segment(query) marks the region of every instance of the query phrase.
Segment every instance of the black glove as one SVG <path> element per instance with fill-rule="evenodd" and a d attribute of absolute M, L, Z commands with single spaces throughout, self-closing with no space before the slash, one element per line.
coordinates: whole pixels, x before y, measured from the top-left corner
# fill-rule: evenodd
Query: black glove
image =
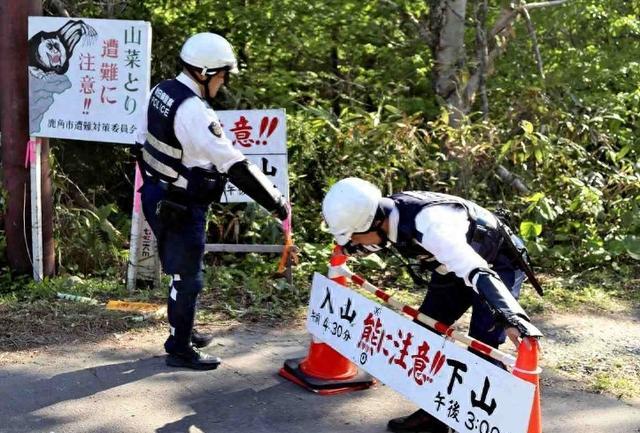
<path fill-rule="evenodd" d="M 493 272 L 487 269 L 477 269 L 470 274 L 470 279 L 474 282 L 474 286 L 478 293 L 483 297 L 499 320 L 501 320 L 507 326 L 511 326 L 517 328 L 523 336 L 534 337 L 540 337 L 543 335 L 536 327 L 530 323 L 530 319 L 520 305 L 497 275 Z"/>
<path fill-rule="evenodd" d="M 284 202 L 279 205 L 273 212 L 278 219 L 282 221 L 284 221 L 289 215 L 289 207 L 286 202 Z"/>
<path fill-rule="evenodd" d="M 285 197 L 282 194 L 270 181 L 259 168 L 249 161 L 245 159 L 232 165 L 228 171 L 229 180 L 237 187 L 260 205 L 270 212 L 274 213 L 280 220 L 286 219 L 289 213 Z"/>

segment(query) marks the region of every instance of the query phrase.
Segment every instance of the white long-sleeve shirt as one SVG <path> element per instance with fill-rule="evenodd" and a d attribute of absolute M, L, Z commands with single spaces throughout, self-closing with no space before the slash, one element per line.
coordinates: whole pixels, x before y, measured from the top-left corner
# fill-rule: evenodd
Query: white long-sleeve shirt
<path fill-rule="evenodd" d="M 197 97 L 193 97 L 184 101 L 177 109 L 174 121 L 174 132 L 183 149 L 182 162 L 187 168 L 198 167 L 210 169 L 214 164 L 218 171 L 226 173 L 232 165 L 247 158 L 231 143 L 220 127 L 221 135 L 217 136 L 212 132 L 210 125 L 214 124 L 220 126 L 220 122 L 215 111 L 206 105 L 203 100 Z M 184 73 L 180 73 L 176 79 L 187 86 L 198 96 L 203 97 L 197 83 Z M 140 127 L 138 140 L 141 144 L 146 140 L 147 128 L 146 115 Z"/>
<path fill-rule="evenodd" d="M 472 287 L 472 283 L 468 279 L 469 273 L 478 268 L 489 268 L 488 264 L 468 243 L 466 237 L 469 227 L 469 222 L 466 210 L 456 205 L 443 204 L 425 207 L 415 217 L 416 228 L 422 235 L 421 245 L 425 250 L 433 255 L 437 261 L 444 266 L 435 270 L 439 273 L 444 274 L 450 272 L 463 279 L 468 286 Z M 399 219 L 399 209 L 394 208 L 389 217 L 389 241 L 397 242 L 397 231 Z"/>

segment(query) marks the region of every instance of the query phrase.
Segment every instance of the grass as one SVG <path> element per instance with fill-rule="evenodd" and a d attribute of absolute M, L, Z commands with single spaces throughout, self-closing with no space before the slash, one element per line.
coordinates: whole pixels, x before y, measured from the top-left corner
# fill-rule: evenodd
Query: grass
<path fill-rule="evenodd" d="M 0 351 L 11 351 L 29 349 L 41 346 L 76 341 L 94 341 L 109 335 L 151 325 L 154 321 L 139 322 L 136 314 L 106 310 L 103 305 L 110 299 L 127 299 L 137 301 L 158 301 L 164 304 L 164 297 L 153 291 L 136 291 L 134 296 L 130 296 L 122 280 L 103 278 L 83 278 L 64 276 L 46 279 L 40 283 L 36 283 L 29 278 L 23 277 L 11 279 L 3 275 L 5 285 L 0 286 L 0 314 L 3 318 L 3 328 L 0 332 Z M 64 300 L 58 298 L 58 292 L 88 298 L 96 303 L 92 303 Z"/>
<path fill-rule="evenodd" d="M 570 356 L 551 366 L 554 370 L 565 376 L 578 381 L 589 391 L 597 393 L 607 393 L 622 399 L 631 399 L 640 397 L 640 364 L 634 355 L 621 355 L 613 356 L 600 354 L 590 357 L 580 356 L 578 360 L 575 356 Z"/>
<path fill-rule="evenodd" d="M 541 298 L 531 290 L 525 290 L 520 302 L 528 312 L 542 314 L 564 313 L 583 314 L 606 317 L 626 317 L 634 310 L 640 308 L 640 281 L 637 270 L 629 267 L 623 274 L 612 269 L 593 269 L 569 276 L 552 275 L 541 275 L 546 295 Z M 587 334 L 577 335 L 581 342 L 549 348 L 556 351 L 556 359 L 548 360 L 548 366 L 557 371 L 562 375 L 576 380 L 583 385 L 585 389 L 598 393 L 605 392 L 623 399 L 640 397 L 640 357 L 624 352 L 624 342 L 620 342 L 612 336 L 608 342 L 601 341 L 604 335 L 612 335 L 611 329 L 599 329 L 600 337 Z M 611 324 L 605 326 L 617 327 L 613 318 Z"/>
<path fill-rule="evenodd" d="M 580 311 L 589 310 L 595 312 L 616 312 L 625 311 L 631 308 L 640 306 L 640 279 L 636 271 L 631 267 L 626 275 L 609 269 L 594 269 L 570 276 L 554 275 L 541 275 L 540 278 L 545 291 L 544 297 L 540 297 L 532 290 L 524 290 L 520 302 L 529 313 L 541 313 L 559 311 Z"/>
<path fill-rule="evenodd" d="M 595 374 L 590 386 L 594 392 L 605 392 L 616 396 L 621 399 L 628 398 L 636 398 L 640 397 L 640 378 L 639 380 L 640 371 L 630 374 L 617 366 L 611 370 Z"/>
<path fill-rule="evenodd" d="M 129 316 L 123 313 L 106 310 L 99 306 L 82 303 L 64 301 L 60 302 L 53 302 L 47 299 L 41 299 L 28 303 L 0 303 L 0 314 L 3 318 L 3 328 L 0 334 L 0 351 L 9 351 L 30 349 L 45 345 L 58 344 L 79 341 L 94 341 L 117 332 L 124 332 L 142 325 L 131 321 Z"/>

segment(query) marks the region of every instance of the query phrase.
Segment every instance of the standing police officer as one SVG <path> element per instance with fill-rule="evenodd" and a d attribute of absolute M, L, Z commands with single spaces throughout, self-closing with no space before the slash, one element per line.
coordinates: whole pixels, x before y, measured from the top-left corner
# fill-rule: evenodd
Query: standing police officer
<path fill-rule="evenodd" d="M 211 341 L 211 337 L 193 332 L 197 296 L 203 287 L 203 260 L 205 241 L 205 217 L 209 205 L 220 200 L 227 179 L 262 206 L 282 220 L 288 216 L 288 205 L 280 192 L 257 167 L 246 159 L 225 136 L 218 118 L 209 103 L 222 85 L 227 83 L 229 74 L 238 72 L 236 59 L 232 47 L 226 39 L 214 33 L 199 33 L 189 38 L 182 47 L 179 58 L 184 70 L 174 79 L 162 81 L 152 91 L 148 103 L 147 126 L 142 128 L 146 135 L 140 159 L 144 182 L 141 192 L 143 212 L 156 237 L 163 270 L 172 277 L 168 302 L 168 315 L 170 334 L 165 343 L 167 365 L 204 370 L 216 369 L 221 359 L 198 351 Z"/>
<path fill-rule="evenodd" d="M 508 337 L 517 345 L 522 336 L 542 336 L 517 301 L 524 276 L 522 254 L 513 252 L 524 249 L 519 239 L 507 232 L 508 228 L 492 213 L 472 202 L 453 196 L 430 192 L 402 192 L 383 198 L 379 189 L 369 182 L 356 178 L 346 178 L 333 185 L 325 196 L 323 203 L 323 215 L 329 230 L 347 252 L 374 251 L 393 246 L 403 257 L 417 260 L 421 269 L 432 273 L 425 298 L 419 310 L 426 315 L 449 326 L 459 319 L 471 305 L 472 311 L 469 335 L 494 347 L 498 347 Z M 421 409 L 411 415 L 389 421 L 388 429 L 394 432 L 448 432 L 447 426 Z"/>

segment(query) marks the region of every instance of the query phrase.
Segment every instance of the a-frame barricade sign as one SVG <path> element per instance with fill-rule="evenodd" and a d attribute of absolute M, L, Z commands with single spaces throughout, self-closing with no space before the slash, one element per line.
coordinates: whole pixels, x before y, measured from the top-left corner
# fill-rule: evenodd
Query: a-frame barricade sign
<path fill-rule="evenodd" d="M 349 289 L 316 272 L 313 281 L 307 319 L 307 328 L 314 337 L 330 346 L 342 355 L 458 432 L 503 433 L 527 433 L 536 386 L 481 358 L 452 341 Z"/>

